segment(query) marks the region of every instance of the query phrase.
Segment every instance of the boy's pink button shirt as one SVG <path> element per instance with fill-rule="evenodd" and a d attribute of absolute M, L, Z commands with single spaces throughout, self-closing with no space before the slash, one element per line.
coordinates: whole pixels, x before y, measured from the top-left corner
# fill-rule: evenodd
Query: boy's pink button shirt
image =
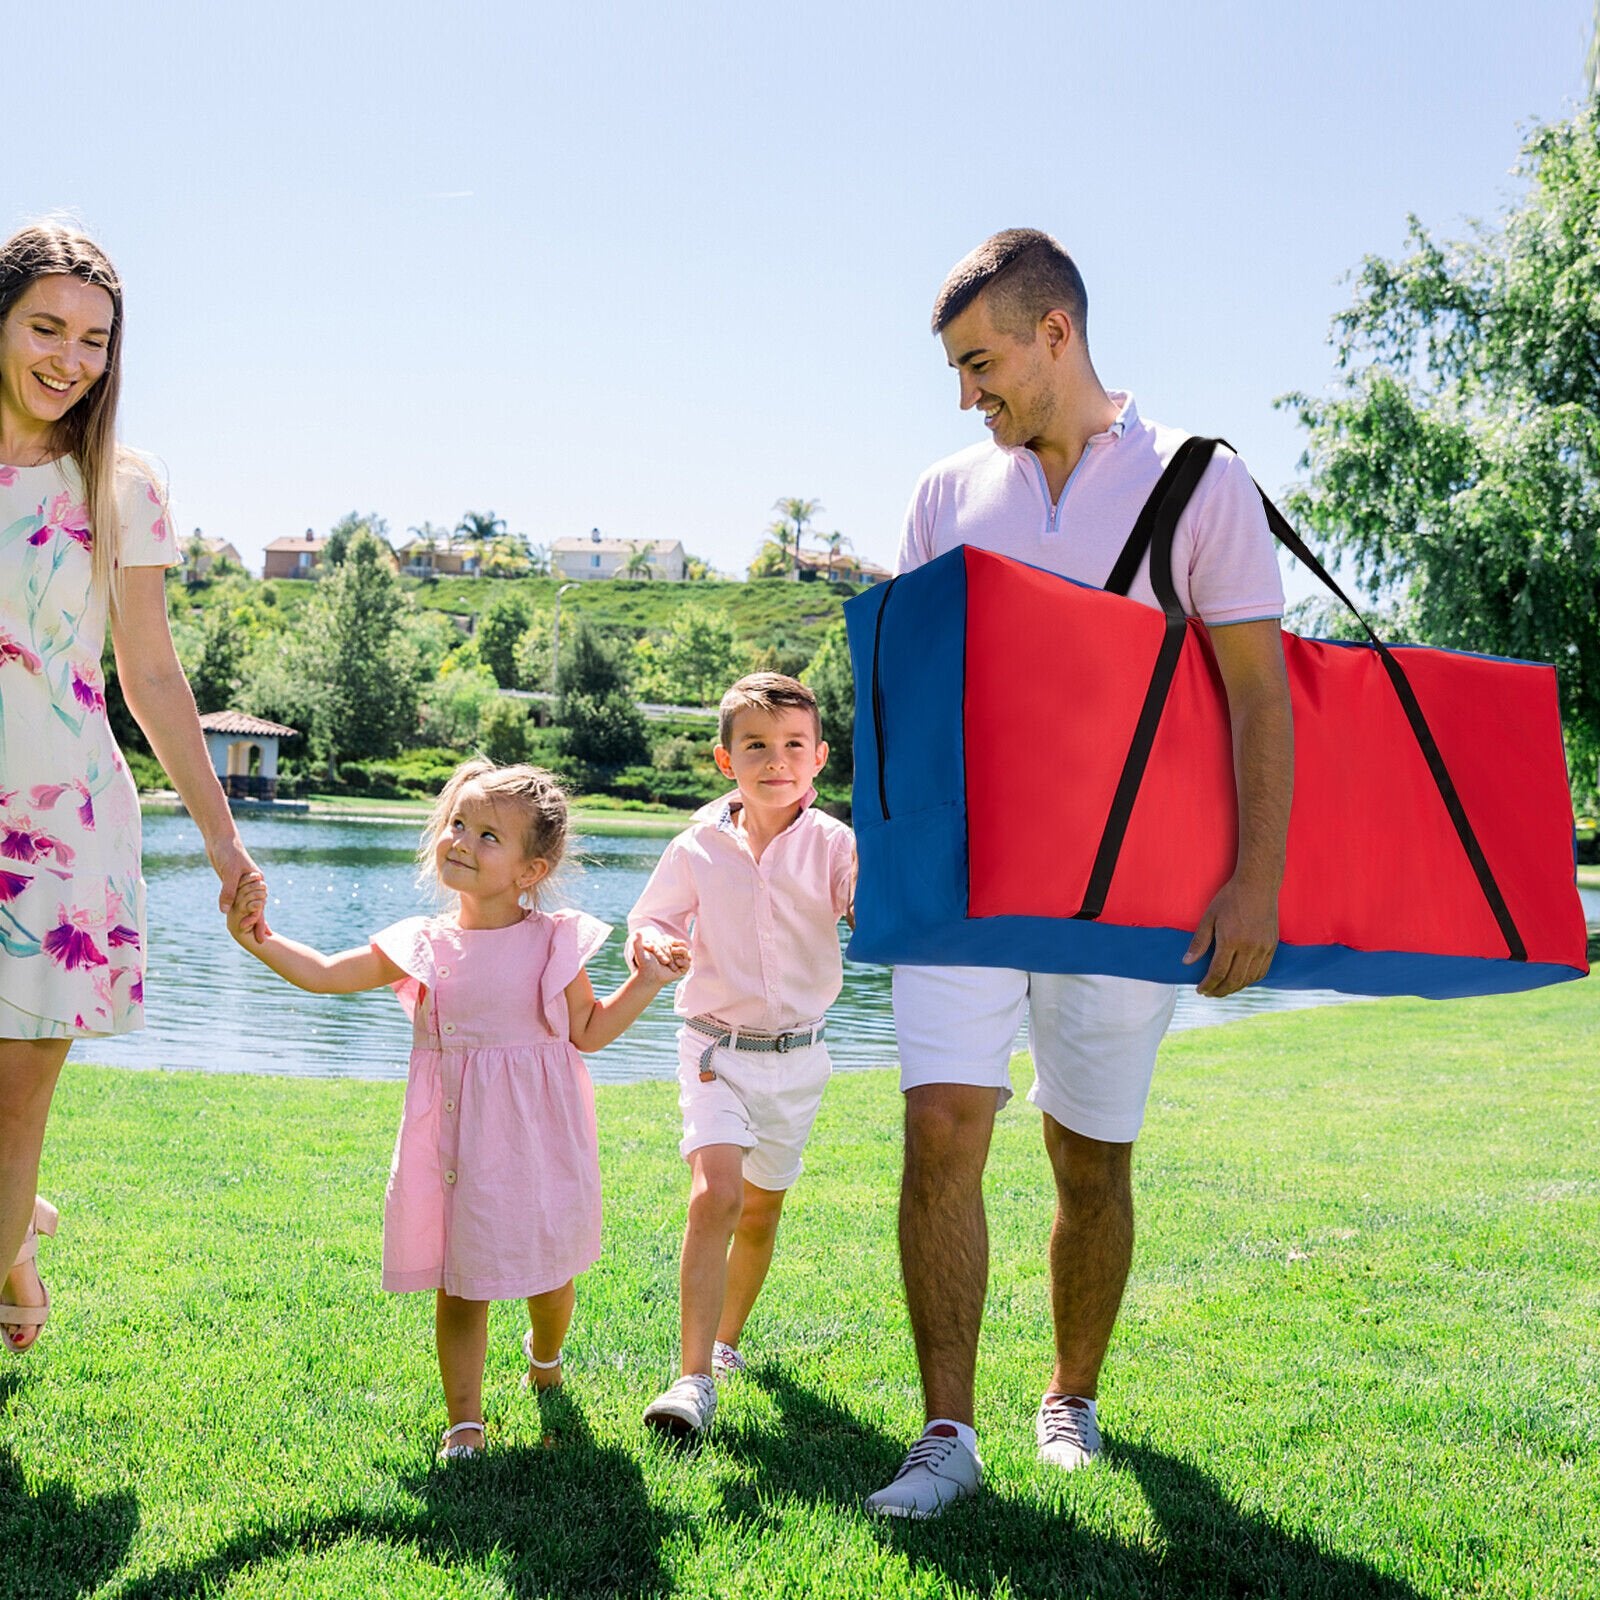
<path fill-rule="evenodd" d="M 855 866 L 854 838 L 848 826 L 813 808 L 811 790 L 796 820 L 768 845 L 757 863 L 736 817 L 737 793 L 701 808 L 688 828 L 669 843 L 627 922 L 631 932 L 643 928 L 688 941 L 694 954 L 691 973 L 678 984 L 674 1010 L 685 1016 L 711 1015 L 731 1026 L 779 1033 L 820 1020 L 843 984 L 838 922 L 850 906 Z"/>

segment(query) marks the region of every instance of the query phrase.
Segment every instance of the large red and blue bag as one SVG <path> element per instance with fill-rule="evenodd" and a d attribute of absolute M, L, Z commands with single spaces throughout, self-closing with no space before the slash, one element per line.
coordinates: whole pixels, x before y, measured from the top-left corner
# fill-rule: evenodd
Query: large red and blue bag
<path fill-rule="evenodd" d="M 1171 582 L 1171 544 L 1177 518 L 1219 441 L 1191 438 L 1177 451 L 1149 499 L 1103 591 L 977 548 L 961 547 L 845 605 L 857 697 L 853 815 L 860 861 L 852 960 L 1103 973 L 1178 983 L 1197 981 L 1182 959 L 1205 909 L 1234 866 L 1238 821 L 1227 700 L 1204 623 L 1183 615 Z M 1277 949 L 1265 985 L 1438 998 L 1523 990 L 1586 974 L 1586 925 L 1575 884 L 1574 827 L 1553 667 L 1421 646 L 1385 646 L 1369 631 L 1370 644 L 1283 637 L 1296 728 L 1294 789 Z M 1350 604 L 1268 500 L 1273 533 Z M 1146 558 L 1161 611 L 1125 596 Z"/>

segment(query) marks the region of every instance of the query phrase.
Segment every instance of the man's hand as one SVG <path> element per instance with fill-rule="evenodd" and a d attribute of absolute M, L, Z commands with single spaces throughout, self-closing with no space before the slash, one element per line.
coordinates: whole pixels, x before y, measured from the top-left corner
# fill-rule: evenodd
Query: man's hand
<path fill-rule="evenodd" d="M 1250 888 L 1235 878 L 1226 883 L 1207 907 L 1183 960 L 1186 965 L 1199 961 L 1215 941 L 1215 951 L 1208 970 L 1196 989 L 1199 994 L 1213 998 L 1223 998 L 1260 981 L 1268 972 L 1278 941 L 1277 888 L 1268 893 Z"/>
<path fill-rule="evenodd" d="M 1183 961 L 1196 963 L 1214 942 L 1214 955 L 1197 993 L 1222 999 L 1265 977 L 1278 942 L 1278 895 L 1282 880 L 1293 783 L 1293 733 L 1291 705 L 1280 635 L 1276 621 L 1255 621 L 1213 628 L 1209 637 L 1227 695 L 1234 752 L 1240 835 L 1235 870 L 1207 907 Z"/>

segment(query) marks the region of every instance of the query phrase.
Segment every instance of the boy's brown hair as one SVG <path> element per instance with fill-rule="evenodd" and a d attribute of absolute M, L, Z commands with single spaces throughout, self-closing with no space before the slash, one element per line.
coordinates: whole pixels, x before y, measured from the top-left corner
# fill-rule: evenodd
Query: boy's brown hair
<path fill-rule="evenodd" d="M 816 697 L 812 690 L 794 678 L 772 672 L 759 672 L 742 677 L 723 695 L 719 710 L 719 744 L 725 749 L 730 747 L 735 716 L 742 710 L 754 710 L 770 716 L 783 709 L 800 709 L 810 712 L 818 742 L 822 739 L 820 716 Z"/>

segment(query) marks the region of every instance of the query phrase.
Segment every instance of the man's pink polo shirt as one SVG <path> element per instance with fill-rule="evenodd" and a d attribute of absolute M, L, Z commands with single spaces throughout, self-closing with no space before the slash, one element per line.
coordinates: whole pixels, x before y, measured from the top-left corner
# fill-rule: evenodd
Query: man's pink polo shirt
<path fill-rule="evenodd" d="M 815 790 L 811 790 L 794 822 L 767 845 L 758 863 L 737 820 L 738 793 L 706 805 L 668 845 L 628 919 L 629 932 L 645 927 L 690 943 L 693 969 L 677 986 L 674 1009 L 682 1016 L 712 1015 L 731 1027 L 782 1033 L 819 1021 L 842 988 L 842 959 L 836 924 L 850 907 L 855 869 L 854 835 L 846 825 L 814 808 Z"/>
<path fill-rule="evenodd" d="M 1140 418 L 1130 394 L 1111 392 L 1120 414 L 1107 431 L 1092 436 L 1059 498 L 1051 500 L 1041 464 L 1032 450 L 981 442 L 932 466 L 922 477 L 912 497 L 896 566 L 903 574 L 964 543 L 996 552 L 1101 588 L 1161 472 L 1187 434 Z M 1177 525 L 1173 555 L 1174 583 L 1183 609 L 1212 626 L 1281 617 L 1283 593 L 1274 544 L 1257 491 L 1241 459 L 1219 448 Z M 1130 597 L 1157 606 L 1144 563 L 1130 588 Z"/>

